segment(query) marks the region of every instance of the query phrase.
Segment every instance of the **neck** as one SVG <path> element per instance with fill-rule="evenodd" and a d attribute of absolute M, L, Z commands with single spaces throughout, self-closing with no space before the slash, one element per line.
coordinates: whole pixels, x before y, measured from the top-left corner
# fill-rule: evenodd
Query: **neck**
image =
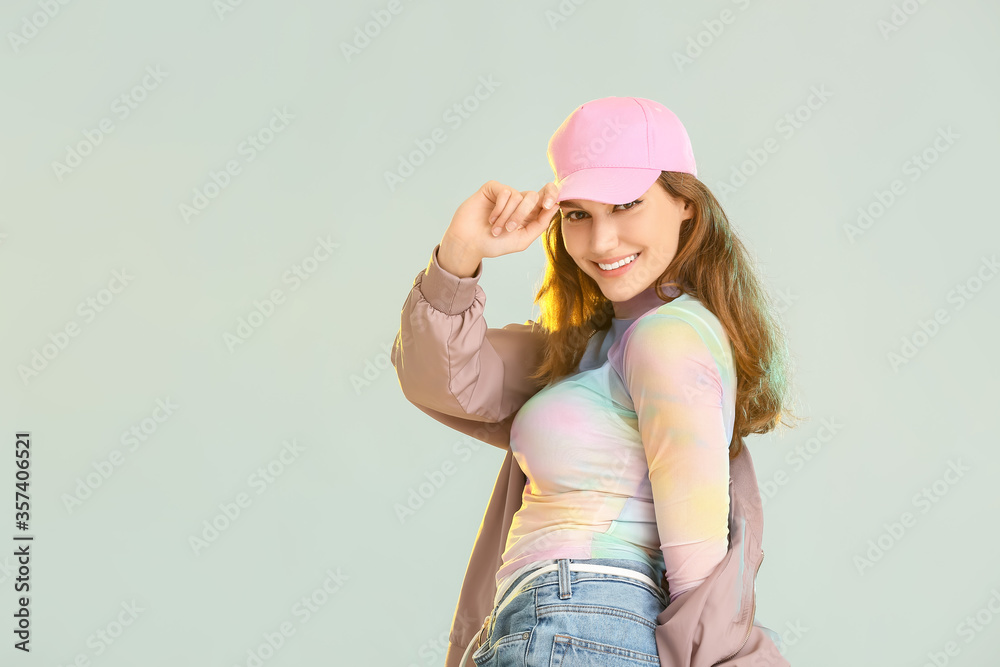
<path fill-rule="evenodd" d="M 672 300 L 680 295 L 680 291 L 672 286 L 661 288 L 668 301 L 662 300 L 656 293 L 655 286 L 651 286 L 628 300 L 613 302 L 615 319 L 635 319 L 648 311 Z"/>

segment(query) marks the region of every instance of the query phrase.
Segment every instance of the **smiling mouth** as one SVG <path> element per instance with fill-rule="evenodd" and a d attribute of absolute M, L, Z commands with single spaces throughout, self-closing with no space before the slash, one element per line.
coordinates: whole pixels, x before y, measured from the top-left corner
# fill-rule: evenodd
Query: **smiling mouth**
<path fill-rule="evenodd" d="M 603 271 L 611 271 L 626 265 L 635 261 L 641 253 L 633 253 L 633 254 L 612 263 L 607 264 L 595 262 L 595 265 Z"/>

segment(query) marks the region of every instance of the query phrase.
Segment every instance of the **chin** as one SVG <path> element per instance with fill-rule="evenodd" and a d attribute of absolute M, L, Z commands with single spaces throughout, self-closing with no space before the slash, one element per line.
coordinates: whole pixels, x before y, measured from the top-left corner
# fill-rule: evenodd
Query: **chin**
<path fill-rule="evenodd" d="M 605 297 L 613 301 L 619 302 L 628 300 L 639 294 L 642 290 L 635 287 L 628 287 L 621 285 L 602 285 L 599 279 L 598 284 L 601 288 L 601 290 Z"/>

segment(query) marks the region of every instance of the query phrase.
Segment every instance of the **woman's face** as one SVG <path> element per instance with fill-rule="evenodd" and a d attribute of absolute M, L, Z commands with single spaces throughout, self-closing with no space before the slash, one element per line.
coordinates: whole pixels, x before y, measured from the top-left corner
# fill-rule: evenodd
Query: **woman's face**
<path fill-rule="evenodd" d="M 690 205 L 669 195 L 657 181 L 648 191 L 633 202 L 617 205 L 605 204 L 588 200 L 569 200 L 560 202 L 562 236 L 566 249 L 581 269 L 595 280 L 606 298 L 614 302 L 626 301 L 652 286 L 673 259 L 677 249 L 681 222 L 691 217 L 693 212 Z M 612 270 L 600 267 L 632 257 L 630 262 Z"/>

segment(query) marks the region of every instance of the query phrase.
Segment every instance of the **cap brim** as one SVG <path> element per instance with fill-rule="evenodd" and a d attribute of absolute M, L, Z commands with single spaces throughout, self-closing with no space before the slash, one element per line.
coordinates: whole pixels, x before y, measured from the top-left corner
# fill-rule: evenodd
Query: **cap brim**
<path fill-rule="evenodd" d="M 556 184 L 559 192 L 558 201 L 574 199 L 586 200 L 615 205 L 628 203 L 642 196 L 655 182 L 662 172 L 658 169 L 650 168 L 597 168 L 581 169 L 570 174 L 562 181 Z"/>

